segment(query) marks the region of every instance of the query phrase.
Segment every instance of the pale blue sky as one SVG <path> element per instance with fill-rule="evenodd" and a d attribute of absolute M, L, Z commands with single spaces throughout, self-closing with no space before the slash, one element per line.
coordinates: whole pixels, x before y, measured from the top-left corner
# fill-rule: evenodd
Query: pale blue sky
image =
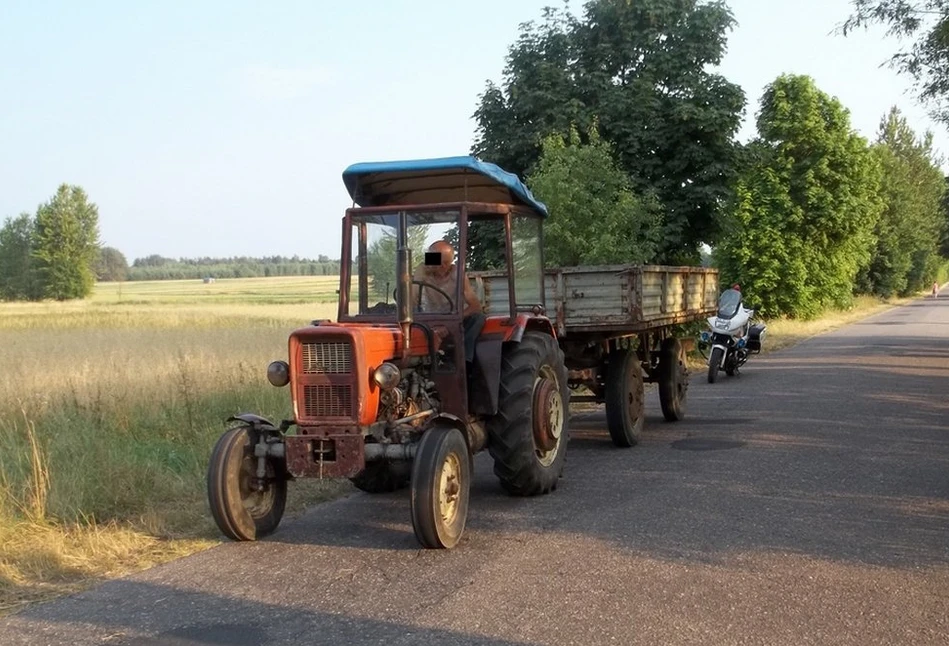
<path fill-rule="evenodd" d="M 59 2 L 0 0 L 0 219 L 35 209 L 63 182 L 82 185 L 99 207 L 102 240 L 133 258 L 155 253 L 173 257 L 252 255 L 339 256 L 339 220 L 349 201 L 339 175 L 353 162 L 467 154 L 476 128 L 471 116 L 487 79 L 500 80 L 508 46 L 515 40 L 520 22 L 537 18 L 550 0 L 399 0 L 260 2 L 210 0 L 190 2 Z M 918 130 L 933 129 L 939 149 L 949 152 L 947 129 L 932 124 L 906 91 L 909 83 L 881 65 L 897 43 L 882 40 L 880 30 L 846 38 L 829 34 L 848 14 L 848 0 L 730 0 L 739 25 L 731 35 L 722 73 L 745 89 L 750 102 L 741 139 L 751 137 L 757 101 L 764 86 L 782 72 L 811 74 L 823 90 L 838 97 L 851 111 L 854 128 L 871 138 L 888 106 L 898 104 Z"/>

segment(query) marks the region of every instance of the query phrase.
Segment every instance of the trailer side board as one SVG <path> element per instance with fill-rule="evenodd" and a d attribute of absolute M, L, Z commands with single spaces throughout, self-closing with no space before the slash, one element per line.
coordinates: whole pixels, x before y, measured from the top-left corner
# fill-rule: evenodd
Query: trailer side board
<path fill-rule="evenodd" d="M 545 272 L 545 304 L 548 317 L 554 322 L 559 336 L 586 332 L 609 333 L 633 333 L 702 319 L 714 313 L 719 295 L 718 270 L 700 267 L 645 265 L 615 265 L 610 266 L 576 267 L 550 269 Z M 488 314 L 508 312 L 508 282 L 503 272 L 472 272 L 469 277 Z"/>

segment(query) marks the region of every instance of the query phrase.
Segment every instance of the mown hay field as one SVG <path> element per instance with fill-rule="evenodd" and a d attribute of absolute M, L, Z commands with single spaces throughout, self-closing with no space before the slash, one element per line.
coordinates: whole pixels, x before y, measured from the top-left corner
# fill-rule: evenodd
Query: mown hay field
<path fill-rule="evenodd" d="M 287 333 L 316 319 L 335 318 L 337 277 L 294 277 L 290 278 L 142 282 L 98 284 L 91 300 L 62 303 L 0 303 L 0 612 L 84 587 L 97 580 L 145 567 L 215 544 L 220 539 L 207 512 L 204 481 L 207 458 L 229 415 L 248 410 L 281 419 L 290 415 L 288 390 L 272 388 L 264 378 L 267 362 L 286 356 Z M 291 511 L 350 489 L 347 482 L 297 482 L 290 494 Z"/>

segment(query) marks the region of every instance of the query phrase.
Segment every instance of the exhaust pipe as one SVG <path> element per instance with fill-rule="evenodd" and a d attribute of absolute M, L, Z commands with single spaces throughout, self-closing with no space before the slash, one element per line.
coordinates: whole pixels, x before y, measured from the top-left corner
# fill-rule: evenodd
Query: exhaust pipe
<path fill-rule="evenodd" d="M 402 337 L 402 351 L 401 356 L 403 365 L 407 362 L 409 354 L 412 323 L 412 275 L 411 271 L 412 259 L 412 254 L 407 242 L 407 216 L 403 210 L 400 214 L 398 234 L 396 261 L 397 267 L 397 279 L 396 294 L 398 318 Z"/>

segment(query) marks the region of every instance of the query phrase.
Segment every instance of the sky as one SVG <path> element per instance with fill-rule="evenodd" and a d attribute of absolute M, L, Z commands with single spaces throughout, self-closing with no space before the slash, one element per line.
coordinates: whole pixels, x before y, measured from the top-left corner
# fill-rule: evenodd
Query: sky
<path fill-rule="evenodd" d="M 447 0 L 316 0 L 257 2 L 210 0 L 147 2 L 110 1 L 60 2 L 1 0 L 0 21 L 0 219 L 35 210 L 63 183 L 81 185 L 98 208 L 102 243 L 121 250 L 129 260 L 154 254 L 172 257 L 300 255 L 340 257 L 340 218 L 351 203 L 340 176 L 352 162 L 468 155 L 477 128 L 472 116 L 487 80 L 500 81 L 506 55 L 523 22 L 540 18 L 543 7 L 558 0 L 480 0 L 476 3 Z M 918 132 L 932 129 L 937 149 L 949 155 L 949 129 L 931 122 L 910 92 L 909 82 L 882 63 L 901 45 L 877 29 L 845 37 L 831 33 L 849 15 L 849 0 L 729 0 L 738 25 L 730 35 L 720 73 L 743 88 L 749 101 L 739 139 L 753 138 L 757 104 L 764 87 L 782 73 L 807 74 L 850 109 L 853 128 L 872 139 L 881 118 L 891 105 L 898 105 Z M 575 0 L 569 6 L 578 14 L 583 4 Z"/>

